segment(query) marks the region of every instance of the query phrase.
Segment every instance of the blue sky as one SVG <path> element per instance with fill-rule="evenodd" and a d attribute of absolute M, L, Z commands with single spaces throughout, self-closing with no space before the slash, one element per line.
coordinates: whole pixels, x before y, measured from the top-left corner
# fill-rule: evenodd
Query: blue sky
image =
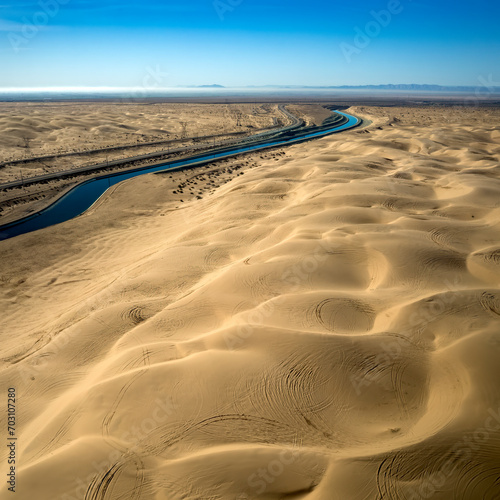
<path fill-rule="evenodd" d="M 0 0 L 0 87 L 95 87 L 165 87 L 216 83 L 228 86 L 263 85 L 355 85 L 389 83 L 432 83 L 446 85 L 477 85 L 480 77 L 500 82 L 500 4 L 491 0 L 477 0 L 473 3 L 457 0 L 353 0 L 346 2 L 319 0 L 192 0 L 185 1 L 126 0 Z M 373 15 L 382 11 L 382 18 Z"/>

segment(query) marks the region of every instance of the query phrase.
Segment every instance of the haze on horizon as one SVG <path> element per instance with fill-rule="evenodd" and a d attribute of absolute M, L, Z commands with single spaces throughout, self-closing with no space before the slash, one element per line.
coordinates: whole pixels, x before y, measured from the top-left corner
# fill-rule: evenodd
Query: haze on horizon
<path fill-rule="evenodd" d="M 89 87 L 134 88 L 138 87 L 165 88 L 186 85 L 220 84 L 229 87 L 241 87 L 251 85 L 297 85 L 320 86 L 402 83 L 476 86 L 481 79 L 499 87 L 498 58 L 500 43 L 497 21 L 500 17 L 500 4 L 484 0 L 478 0 L 472 8 L 466 1 L 392 0 L 374 1 L 362 0 L 345 3 L 314 0 L 309 2 L 266 0 L 193 0 L 189 2 L 145 0 L 109 0 L 105 5 L 95 0 L 4 0 L 0 12 L 0 59 L 3 70 L 0 76 L 0 88 Z"/>

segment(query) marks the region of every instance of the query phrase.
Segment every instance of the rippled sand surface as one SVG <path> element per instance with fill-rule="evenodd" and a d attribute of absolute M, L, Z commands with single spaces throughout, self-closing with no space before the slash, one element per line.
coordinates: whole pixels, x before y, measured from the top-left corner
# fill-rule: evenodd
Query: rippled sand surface
<path fill-rule="evenodd" d="M 17 498 L 44 500 L 241 500 L 254 499 L 333 500 L 500 499 L 500 115 L 499 111 L 410 108 L 361 108 L 350 110 L 374 121 L 369 127 L 231 163 L 223 173 L 146 175 L 113 187 L 88 214 L 61 225 L 1 243 L 2 388 L 15 387 L 18 395 L 18 461 Z M 4 487 L 0 498 L 12 498 Z M 173 193 L 181 183 L 184 194 Z"/>
<path fill-rule="evenodd" d="M 179 140 L 183 137 L 198 139 L 203 136 L 242 132 L 252 133 L 259 129 L 276 126 L 277 120 L 288 121 L 275 104 L 229 104 L 225 105 L 182 103 L 133 103 L 126 99 L 116 103 L 90 102 L 56 102 L 50 103 L 28 102 L 12 103 L 0 102 L 0 184 L 20 179 L 21 169 L 24 179 L 57 171 L 70 170 L 74 168 L 162 150 L 188 144 L 199 145 L 196 140 L 192 142 L 188 139 L 169 146 L 164 141 Z M 303 115 L 314 114 L 315 106 L 295 106 Z M 8 163 L 45 156 L 60 155 L 26 163 Z M 89 156 L 89 151 L 110 147 L 115 148 Z M 63 156 L 76 151 L 82 155 Z M 330 114 L 323 109 L 323 114 Z"/>

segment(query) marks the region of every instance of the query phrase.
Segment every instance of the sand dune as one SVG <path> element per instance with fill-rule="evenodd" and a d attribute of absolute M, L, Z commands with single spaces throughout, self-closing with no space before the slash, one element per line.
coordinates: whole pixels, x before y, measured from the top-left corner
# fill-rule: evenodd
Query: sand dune
<path fill-rule="evenodd" d="M 71 149 L 83 150 L 87 148 L 149 140 L 162 139 L 166 136 L 177 137 L 182 131 L 181 121 L 189 122 L 188 132 L 197 133 L 200 128 L 208 133 L 219 133 L 222 126 L 236 130 L 236 113 L 239 112 L 241 126 L 245 128 L 249 126 L 260 127 L 273 125 L 272 116 L 276 106 L 268 105 L 222 105 L 218 106 L 198 104 L 136 104 L 124 102 L 119 104 L 87 103 L 3 103 L 0 107 L 0 122 L 2 153 L 3 161 L 10 153 L 16 158 L 26 156 L 24 137 L 30 138 L 31 155 L 42 155 Z M 51 142 L 57 142 L 56 148 Z"/>
<path fill-rule="evenodd" d="M 0 103 L 0 163 L 47 155 L 86 151 L 113 146 L 134 145 L 162 140 L 181 139 L 184 122 L 186 126 L 185 133 L 187 137 L 238 132 L 248 132 L 275 125 L 275 118 L 285 119 L 275 104 L 232 104 L 222 105 L 175 103 L 157 103 L 143 104 L 124 101 L 119 103 L 73 103 Z M 52 159 L 40 165 L 23 165 L 25 177 L 43 174 L 42 167 L 54 168 L 61 166 L 68 169 L 80 164 L 82 160 L 74 156 L 70 160 Z M 0 180 L 4 182 L 19 174 L 20 165 L 16 165 L 15 173 L 4 166 L 0 171 Z M 111 152 L 108 157 L 112 158 L 117 152 Z M 323 108 L 323 113 L 329 113 Z"/>
<path fill-rule="evenodd" d="M 424 108 L 358 108 L 350 110 L 373 120 L 368 127 L 274 152 L 256 154 L 194 171 L 146 175 L 115 186 L 86 214 L 67 223 L 1 243 L 2 316 L 2 387 L 15 387 L 18 394 L 18 465 L 17 498 L 44 500 L 197 500 L 299 499 L 303 500 L 500 499 L 500 243 L 499 111 L 473 110 L 460 113 Z M 11 498 L 3 488 L 0 498 Z"/>

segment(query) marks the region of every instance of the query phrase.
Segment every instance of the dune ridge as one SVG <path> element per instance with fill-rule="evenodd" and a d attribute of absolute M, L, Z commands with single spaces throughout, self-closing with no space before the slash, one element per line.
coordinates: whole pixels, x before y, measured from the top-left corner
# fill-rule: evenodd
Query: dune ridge
<path fill-rule="evenodd" d="M 216 165 L 202 171 L 147 175 L 126 181 L 108 192 L 83 216 L 58 226 L 3 242 L 0 246 L 3 314 L 1 376 L 3 388 L 14 385 L 19 395 L 18 416 L 19 449 L 18 498 L 44 500 L 182 500 L 483 499 L 500 499 L 500 364 L 500 177 L 499 110 L 468 110 L 460 113 L 428 108 L 361 108 L 350 110 L 371 120 L 371 126 L 269 153 L 226 162 L 225 172 L 215 175 Z"/>

